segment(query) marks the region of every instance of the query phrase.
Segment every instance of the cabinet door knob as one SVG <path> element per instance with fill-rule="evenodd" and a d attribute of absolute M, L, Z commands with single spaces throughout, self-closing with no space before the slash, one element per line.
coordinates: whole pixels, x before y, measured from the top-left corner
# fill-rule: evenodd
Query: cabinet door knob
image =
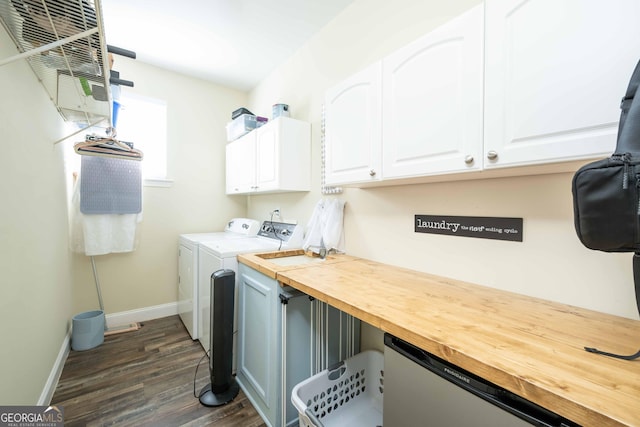
<path fill-rule="evenodd" d="M 487 152 L 487 158 L 490 160 L 494 160 L 498 158 L 498 153 L 496 151 L 492 150 L 491 150 Z"/>
<path fill-rule="evenodd" d="M 376 171 L 372 169 L 371 169 L 369 173 L 370 176 L 372 177 L 376 175 Z"/>
<path fill-rule="evenodd" d="M 474 161 L 474 157 L 472 155 L 468 155 L 464 158 L 464 162 L 469 165 L 473 163 Z"/>

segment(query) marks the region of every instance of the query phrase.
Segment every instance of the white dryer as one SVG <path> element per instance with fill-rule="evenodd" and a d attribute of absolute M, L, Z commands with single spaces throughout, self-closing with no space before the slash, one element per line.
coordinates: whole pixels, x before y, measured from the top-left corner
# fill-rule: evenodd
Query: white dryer
<path fill-rule="evenodd" d="M 179 236 L 178 271 L 178 313 L 193 340 L 199 339 L 198 298 L 199 292 L 198 269 L 198 259 L 199 245 L 204 242 L 231 240 L 246 238 L 255 238 L 260 227 L 260 221 L 244 218 L 234 218 L 227 222 L 223 231 L 217 232 L 183 234 Z"/>
<path fill-rule="evenodd" d="M 214 272 L 221 269 L 231 269 L 236 273 L 235 282 L 233 338 L 233 373 L 236 371 L 238 285 L 238 269 L 237 254 L 275 251 L 282 250 L 297 249 L 302 247 L 304 230 L 302 226 L 294 224 L 269 221 L 264 221 L 256 237 L 251 239 L 220 240 L 201 243 L 198 255 L 198 278 L 200 285 L 200 293 L 198 297 L 199 305 L 199 319 L 200 343 L 207 352 L 210 348 L 210 305 L 211 277 Z"/>

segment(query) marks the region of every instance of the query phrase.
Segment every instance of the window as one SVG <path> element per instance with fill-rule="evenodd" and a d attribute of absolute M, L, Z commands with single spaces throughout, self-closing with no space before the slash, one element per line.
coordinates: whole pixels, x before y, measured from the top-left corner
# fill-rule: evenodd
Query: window
<path fill-rule="evenodd" d="M 165 101 L 142 96 L 122 91 L 119 101 L 121 105 L 116 117 L 115 117 L 117 133 L 116 138 L 121 141 L 132 142 L 135 148 L 140 149 L 144 154 L 142 165 L 142 172 L 145 180 L 167 180 L 167 107 Z"/>

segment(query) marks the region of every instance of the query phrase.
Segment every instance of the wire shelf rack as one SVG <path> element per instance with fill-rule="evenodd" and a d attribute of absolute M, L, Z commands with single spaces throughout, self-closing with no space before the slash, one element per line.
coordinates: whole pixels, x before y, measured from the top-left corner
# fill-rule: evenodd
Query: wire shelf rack
<path fill-rule="evenodd" d="M 104 26 L 101 11 L 100 0 L 0 0 L 0 22 L 16 46 L 19 53 L 8 58 L 0 59 L 0 66 L 22 59 L 26 60 L 58 110 L 64 119 L 87 127 L 96 125 L 111 128 L 112 100 L 109 82 L 110 74 L 110 66 L 104 34 Z"/>

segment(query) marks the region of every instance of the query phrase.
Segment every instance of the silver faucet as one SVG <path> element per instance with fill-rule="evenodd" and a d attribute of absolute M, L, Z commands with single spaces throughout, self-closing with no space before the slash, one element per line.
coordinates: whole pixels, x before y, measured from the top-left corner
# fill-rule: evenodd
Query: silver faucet
<path fill-rule="evenodd" d="M 325 259 L 328 253 L 328 249 L 325 246 L 323 239 L 321 238 L 320 246 L 309 246 L 308 249 L 315 254 L 319 255 L 320 259 Z"/>

